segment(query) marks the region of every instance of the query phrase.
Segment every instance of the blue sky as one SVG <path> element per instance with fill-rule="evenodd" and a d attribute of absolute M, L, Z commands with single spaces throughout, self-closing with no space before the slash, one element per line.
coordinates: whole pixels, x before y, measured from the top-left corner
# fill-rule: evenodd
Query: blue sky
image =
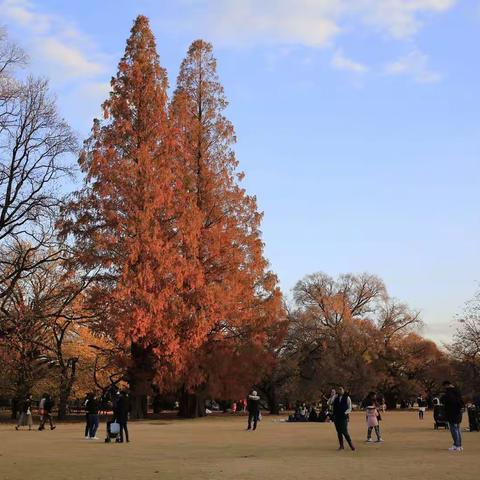
<path fill-rule="evenodd" d="M 219 70 L 230 104 L 228 115 L 237 129 L 238 143 L 236 150 L 249 192 L 257 195 L 259 206 L 265 213 L 263 228 L 266 252 L 286 292 L 306 274 L 321 270 L 333 275 L 345 272 L 373 272 L 384 279 L 390 294 L 420 310 L 426 323 L 424 334 L 439 341 L 449 339 L 454 316 L 478 288 L 480 265 L 479 247 L 480 109 L 480 0 L 226 0 L 122 1 L 0 0 L 0 21 L 31 56 L 30 71 L 49 77 L 63 114 L 83 138 L 107 93 L 109 78 L 114 74 L 134 17 L 140 13 L 150 17 L 162 63 L 167 68 L 172 86 L 189 43 L 199 37 L 213 42 Z"/>

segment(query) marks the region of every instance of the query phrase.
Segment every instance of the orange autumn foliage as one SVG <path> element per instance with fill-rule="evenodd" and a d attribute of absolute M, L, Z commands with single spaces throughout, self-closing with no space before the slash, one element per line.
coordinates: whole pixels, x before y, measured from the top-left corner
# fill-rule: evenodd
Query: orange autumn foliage
<path fill-rule="evenodd" d="M 191 354 L 188 371 L 184 378 L 184 385 L 193 390 L 201 384 L 212 393 L 224 397 L 238 395 L 258 379 L 260 369 L 268 362 L 268 353 L 265 347 L 269 330 L 283 315 L 280 292 L 274 275 L 268 271 L 268 263 L 264 257 L 260 228 L 262 215 L 258 212 L 255 198 L 248 195 L 239 184 L 244 174 L 236 170 L 238 165 L 232 147 L 235 142 L 233 125 L 223 116 L 227 103 L 217 73 L 211 45 L 198 39 L 190 47 L 181 65 L 171 109 L 172 120 L 180 137 L 186 187 L 194 199 L 200 221 L 198 257 L 205 283 L 201 305 L 208 320 L 209 329 L 205 344 Z"/>
<path fill-rule="evenodd" d="M 131 386 L 142 384 L 143 394 L 153 381 L 160 387 L 184 385 L 190 388 L 207 383 L 209 374 L 214 378 L 225 377 L 214 370 L 228 356 L 244 361 L 248 357 L 265 364 L 267 353 L 265 343 L 269 328 L 282 315 L 281 298 L 275 276 L 268 270 L 259 229 L 262 216 L 257 210 L 255 198 L 247 195 L 239 185 L 242 175 L 236 171 L 237 162 L 231 148 L 234 141 L 233 127 L 222 115 L 227 102 L 217 78 L 210 45 L 200 41 L 194 43 L 181 67 L 174 99 L 168 107 L 166 71 L 160 66 L 152 32 L 145 17 L 139 16 L 135 22 L 116 76 L 112 79 L 110 96 L 103 106 L 105 120 L 96 122 L 80 159 L 80 165 L 86 176 L 85 185 L 68 206 L 62 228 L 64 234 L 74 236 L 76 267 L 95 272 L 95 280 L 88 292 L 88 302 L 101 316 L 100 329 L 121 345 L 130 360 L 129 379 Z M 242 389 L 249 387 L 255 375 L 240 382 Z"/>
<path fill-rule="evenodd" d="M 103 105 L 105 121 L 95 121 L 91 136 L 87 141 L 79 163 L 86 176 L 85 185 L 69 206 L 69 218 L 63 223 L 63 232 L 74 234 L 77 266 L 96 272 L 96 282 L 89 292 L 89 303 L 103 312 L 102 328 L 129 351 L 132 347 L 150 352 L 158 378 L 170 376 L 182 365 L 185 353 L 202 342 L 205 318 L 197 313 L 196 292 L 202 288 L 202 271 L 197 268 L 194 252 L 196 242 L 195 221 L 188 204 L 188 196 L 183 184 L 167 114 L 167 79 L 165 70 L 160 66 L 154 39 L 146 17 L 139 16 L 135 22 L 116 76 L 112 79 L 110 97 Z"/>

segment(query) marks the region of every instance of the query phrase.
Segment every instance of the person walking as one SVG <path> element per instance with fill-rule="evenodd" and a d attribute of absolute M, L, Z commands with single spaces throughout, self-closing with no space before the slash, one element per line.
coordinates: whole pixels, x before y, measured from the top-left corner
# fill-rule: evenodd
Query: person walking
<path fill-rule="evenodd" d="M 119 442 L 123 443 L 125 435 L 125 440 L 128 444 L 130 442 L 129 437 L 128 426 L 127 426 L 129 410 L 129 400 L 128 395 L 126 391 L 122 391 L 118 393 L 114 413 L 114 417 L 116 421 L 120 426 L 120 438 Z"/>
<path fill-rule="evenodd" d="M 99 424 L 99 418 L 98 414 L 100 405 L 96 397 L 95 393 L 91 393 L 90 397 L 86 403 L 86 410 L 88 417 L 88 439 L 93 440 L 97 440 L 96 434 Z"/>
<path fill-rule="evenodd" d="M 327 417 L 329 422 L 333 420 L 333 402 L 335 399 L 337 395 L 336 390 L 334 389 L 332 389 L 330 393 L 330 396 L 327 401 Z"/>
<path fill-rule="evenodd" d="M 453 441 L 453 445 L 449 449 L 449 451 L 463 451 L 460 427 L 462 419 L 462 415 L 465 405 L 459 392 L 449 380 L 442 382 L 445 389 L 445 393 L 441 400 L 445 409 L 445 420 L 448 422 Z"/>
<path fill-rule="evenodd" d="M 89 416 L 87 409 L 88 402 L 89 402 L 92 397 L 92 393 L 88 393 L 85 400 L 83 404 L 83 406 L 85 410 L 85 431 L 84 435 L 85 439 L 89 439 L 90 438 L 89 433 L 90 429 Z"/>
<path fill-rule="evenodd" d="M 260 408 L 259 404 L 260 398 L 254 389 L 251 394 L 248 395 L 247 405 L 247 409 L 249 413 L 247 430 L 252 430 L 252 420 L 253 422 L 253 430 L 256 430 L 260 412 Z"/>
<path fill-rule="evenodd" d="M 336 394 L 332 401 L 333 413 L 332 411 L 334 425 L 336 430 L 339 443 L 339 447 L 338 450 L 344 450 L 344 443 L 343 439 L 345 438 L 352 451 L 356 451 L 348 431 L 348 427 L 349 415 L 352 410 L 352 405 L 350 397 L 345 391 L 343 387 L 338 388 L 338 394 Z"/>
<path fill-rule="evenodd" d="M 384 403 L 380 395 L 378 395 L 372 390 L 362 402 L 361 407 L 366 411 L 367 433 L 367 442 L 372 442 L 371 434 L 374 429 L 377 438 L 377 442 L 383 442 L 380 431 L 380 421 L 382 420 L 381 413 Z"/>
<path fill-rule="evenodd" d="M 424 414 L 426 410 L 426 406 L 427 404 L 422 395 L 420 394 L 417 398 L 417 402 L 419 414 L 419 419 L 422 420 L 424 419 Z"/>
<path fill-rule="evenodd" d="M 54 430 L 56 427 L 53 422 L 52 416 L 51 415 L 54 404 L 55 403 L 52 397 L 48 394 L 44 394 L 40 402 L 39 406 L 41 417 L 40 425 L 38 430 L 44 430 L 45 423 L 48 421 L 50 425 L 50 430 Z"/>
<path fill-rule="evenodd" d="M 15 427 L 16 430 L 19 430 L 20 427 L 27 424 L 31 431 L 33 426 L 32 407 L 32 395 L 28 394 L 22 403 L 21 408 L 20 415 L 16 426 Z"/>
<path fill-rule="evenodd" d="M 377 443 L 384 442 L 380 434 L 379 418 L 379 414 L 378 407 L 375 402 L 373 398 L 371 404 L 366 406 L 366 411 L 367 433 L 367 442 L 370 443 L 372 442 L 372 431 L 374 428 L 377 439 Z"/>
<path fill-rule="evenodd" d="M 41 426 L 43 420 L 44 412 L 44 408 L 47 394 L 43 393 L 39 402 L 38 411 L 40 419 L 39 430 L 41 430 L 40 426 Z"/>

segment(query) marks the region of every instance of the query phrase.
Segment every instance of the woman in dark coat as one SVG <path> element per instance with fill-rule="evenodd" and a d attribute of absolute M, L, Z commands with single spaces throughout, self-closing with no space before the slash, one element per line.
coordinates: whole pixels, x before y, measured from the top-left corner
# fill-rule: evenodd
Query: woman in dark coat
<path fill-rule="evenodd" d="M 124 442 L 124 433 L 126 442 L 129 442 L 129 436 L 127 424 L 128 420 L 129 406 L 129 401 L 128 394 L 124 391 L 119 393 L 114 412 L 114 416 L 116 421 L 120 426 L 120 442 Z"/>
<path fill-rule="evenodd" d="M 17 431 L 22 425 L 23 427 L 26 423 L 31 431 L 33 426 L 32 411 L 32 395 L 28 394 L 22 403 L 21 408 L 21 412 L 19 417 L 18 422 L 15 428 Z"/>

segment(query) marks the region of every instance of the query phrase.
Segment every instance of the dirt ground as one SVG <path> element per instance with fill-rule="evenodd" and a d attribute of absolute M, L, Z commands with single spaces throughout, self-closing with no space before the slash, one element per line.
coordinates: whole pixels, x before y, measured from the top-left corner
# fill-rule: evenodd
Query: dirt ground
<path fill-rule="evenodd" d="M 424 422 L 419 421 L 415 412 L 385 412 L 382 424 L 384 444 L 365 444 L 365 426 L 363 413 L 354 413 L 349 426 L 358 451 L 336 451 L 336 437 L 333 425 L 326 423 L 283 423 L 278 418 L 265 415 L 256 432 L 244 431 L 246 418 L 229 415 L 193 420 L 180 420 L 132 422 L 129 426 L 132 441 L 128 444 L 107 444 L 103 443 L 105 424 L 101 423 L 98 441 L 88 441 L 83 438 L 83 424 L 59 424 L 55 431 L 15 431 L 12 425 L 0 424 L 0 480 L 97 480 L 191 479 L 200 480 L 233 479 L 250 480 L 368 479 L 435 480 L 453 479 L 458 480 L 480 478 L 480 432 L 464 432 L 463 437 L 465 451 L 460 453 L 446 451 L 452 442 L 449 432 L 442 430 L 434 431 L 432 413 L 427 413 Z"/>

